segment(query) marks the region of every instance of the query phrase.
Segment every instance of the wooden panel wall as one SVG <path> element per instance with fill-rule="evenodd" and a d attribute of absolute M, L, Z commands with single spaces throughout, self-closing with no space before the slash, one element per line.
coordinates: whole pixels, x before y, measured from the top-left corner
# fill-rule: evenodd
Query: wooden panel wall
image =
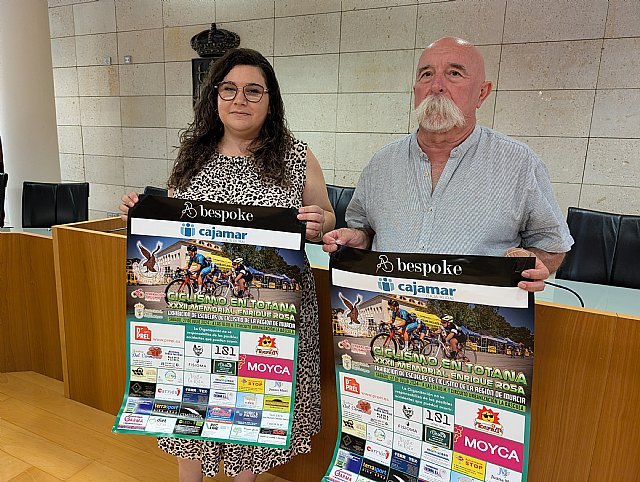
<path fill-rule="evenodd" d="M 26 233 L 0 233 L 0 284 L 3 292 L 0 297 L 0 372 L 21 371 L 34 371 L 62 381 L 63 372 L 56 300 L 56 289 L 54 267 L 53 240 L 49 237 Z"/>
<path fill-rule="evenodd" d="M 581 481 L 587 482 L 639 480 L 640 468 L 640 419 L 637 408 L 640 397 L 640 378 L 637 372 L 637 348 L 640 343 L 640 318 L 539 302 L 536 307 L 534 375 L 529 480 L 533 482 Z"/>
<path fill-rule="evenodd" d="M 126 237 L 122 235 L 99 233 L 72 227 L 54 227 L 54 239 L 56 258 L 56 275 L 59 288 L 58 303 L 61 335 L 65 357 L 64 369 L 65 394 L 75 400 L 110 413 L 117 413 L 125 387 L 126 365 L 125 305 L 126 287 L 125 261 L 126 257 Z"/>

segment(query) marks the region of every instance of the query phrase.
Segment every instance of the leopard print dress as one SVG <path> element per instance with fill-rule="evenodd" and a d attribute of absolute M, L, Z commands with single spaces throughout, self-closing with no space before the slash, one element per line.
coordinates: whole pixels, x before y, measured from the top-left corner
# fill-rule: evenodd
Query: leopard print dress
<path fill-rule="evenodd" d="M 294 411 L 290 449 L 280 449 L 186 439 L 158 438 L 158 446 L 167 453 L 184 458 L 202 460 L 202 475 L 214 476 L 218 473 L 220 462 L 224 460 L 224 473 L 232 478 L 246 469 L 258 474 L 289 461 L 297 454 L 311 452 L 310 438 L 320 430 L 320 370 L 318 310 L 314 280 L 305 255 L 305 267 L 302 278 L 302 295 Z M 182 199 L 205 200 L 219 203 L 298 208 L 302 206 L 302 194 L 306 178 L 306 166 L 307 144 L 296 140 L 286 159 L 291 181 L 288 188 L 280 186 L 262 178 L 258 173 L 252 157 L 231 157 L 218 154 L 194 177 L 186 189 L 176 190 L 174 196 Z"/>

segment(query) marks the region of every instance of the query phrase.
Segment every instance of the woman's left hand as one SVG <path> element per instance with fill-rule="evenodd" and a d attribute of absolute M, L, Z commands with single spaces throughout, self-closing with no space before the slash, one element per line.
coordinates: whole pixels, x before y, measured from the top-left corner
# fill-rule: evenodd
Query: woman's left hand
<path fill-rule="evenodd" d="M 323 234 L 323 228 L 325 220 L 325 211 L 320 206 L 314 205 L 299 207 L 299 213 L 297 216 L 298 219 L 306 222 L 306 239 L 310 241 L 321 241 Z"/>

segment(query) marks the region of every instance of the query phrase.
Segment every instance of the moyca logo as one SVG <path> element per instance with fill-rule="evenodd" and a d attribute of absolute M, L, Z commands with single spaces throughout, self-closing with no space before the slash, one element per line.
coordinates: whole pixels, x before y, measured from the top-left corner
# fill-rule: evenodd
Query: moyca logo
<path fill-rule="evenodd" d="M 394 290 L 394 283 L 392 278 L 383 277 L 379 277 L 381 278 L 378 278 L 378 288 L 382 290 L 382 291 L 389 292 Z"/>
<path fill-rule="evenodd" d="M 181 234 L 186 237 L 191 237 L 195 235 L 195 228 L 194 224 L 190 223 L 184 223 L 181 225 L 180 232 Z"/>

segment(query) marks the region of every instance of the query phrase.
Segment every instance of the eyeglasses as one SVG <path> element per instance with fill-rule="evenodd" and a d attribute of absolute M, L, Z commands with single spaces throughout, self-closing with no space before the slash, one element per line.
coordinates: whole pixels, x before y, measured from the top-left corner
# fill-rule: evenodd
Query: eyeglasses
<path fill-rule="evenodd" d="M 248 102 L 256 103 L 260 101 L 265 93 L 270 92 L 258 83 L 248 83 L 242 87 L 243 94 Z M 239 88 L 233 81 L 226 81 L 220 83 L 215 86 L 219 96 L 222 100 L 231 101 L 236 98 Z"/>

